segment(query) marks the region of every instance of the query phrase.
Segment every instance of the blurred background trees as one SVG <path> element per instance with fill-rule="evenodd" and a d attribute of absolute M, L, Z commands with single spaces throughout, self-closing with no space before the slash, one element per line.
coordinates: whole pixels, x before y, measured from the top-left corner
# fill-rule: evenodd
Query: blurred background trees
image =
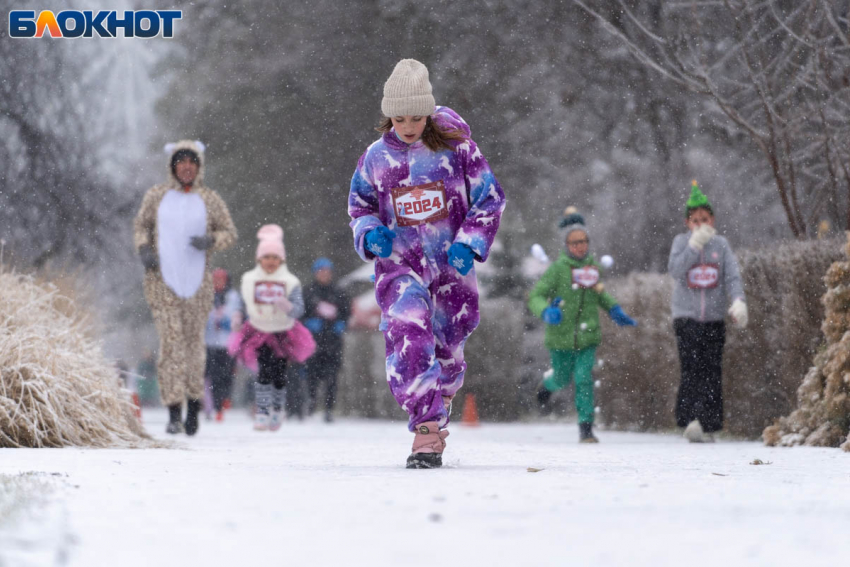
<path fill-rule="evenodd" d="M 416 2 L 410 0 L 292 3 L 252 0 L 225 4 L 195 3 L 185 6 L 174 39 L 12 40 L 0 32 L 0 233 L 17 266 L 26 268 L 54 263 L 83 266 L 106 311 L 106 347 L 115 355 L 134 357 L 140 344 L 155 345 L 141 290 L 141 270 L 131 245 L 130 226 L 144 190 L 165 178 L 164 143 L 185 137 L 207 143 L 207 183 L 227 201 L 241 235 L 238 246 L 215 259 L 236 276 L 251 266 L 257 227 L 270 221 L 283 225 L 291 269 L 306 280 L 315 257 L 330 256 L 340 275 L 361 265 L 353 251 L 346 207 L 349 180 L 359 156 L 375 138 L 383 84 L 398 59 L 412 56 L 428 65 L 436 99 L 461 113 L 508 194 L 492 286 L 492 295 L 511 299 L 520 311 L 526 283 L 519 271 L 531 243 L 540 242 L 553 257 L 561 245 L 555 227 L 566 205 L 576 205 L 587 217 L 593 253 L 615 256 L 614 275 L 665 271 L 671 238 L 682 229 L 690 180 L 696 178 L 714 203 L 719 227 L 737 249 L 759 249 L 776 241 L 847 229 L 850 212 L 848 161 L 848 2 L 774 0 L 770 1 L 611 0 Z M 78 9 L 168 8 L 166 1 L 67 2 Z M 34 1 L 15 8 L 42 9 Z"/>

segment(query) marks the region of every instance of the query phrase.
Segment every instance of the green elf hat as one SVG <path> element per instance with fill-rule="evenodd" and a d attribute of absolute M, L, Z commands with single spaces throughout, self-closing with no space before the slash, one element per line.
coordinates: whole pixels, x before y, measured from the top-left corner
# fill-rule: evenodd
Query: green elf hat
<path fill-rule="evenodd" d="M 707 197 L 700 189 L 696 180 L 694 179 L 691 186 L 691 193 L 686 204 L 686 214 L 688 214 L 695 209 L 700 208 L 704 208 L 713 214 L 713 209 Z"/>

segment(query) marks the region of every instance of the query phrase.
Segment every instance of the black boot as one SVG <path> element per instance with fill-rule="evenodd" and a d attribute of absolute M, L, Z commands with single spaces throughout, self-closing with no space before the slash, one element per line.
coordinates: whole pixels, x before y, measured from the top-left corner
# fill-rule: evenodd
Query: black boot
<path fill-rule="evenodd" d="M 187 435 L 192 436 L 197 432 L 199 424 L 198 422 L 198 418 L 201 407 L 201 402 L 197 399 L 189 399 L 187 405 L 187 415 L 185 425 L 185 431 Z"/>
<path fill-rule="evenodd" d="M 440 468 L 442 465 L 442 455 L 438 453 L 413 453 L 407 458 L 406 467 L 408 469 L 427 469 Z"/>
<path fill-rule="evenodd" d="M 541 386 L 536 395 L 538 405 L 542 415 L 548 415 L 551 411 L 551 407 L 549 403 L 552 393 L 543 386 Z"/>
<path fill-rule="evenodd" d="M 592 426 L 593 428 L 593 423 L 579 423 L 580 435 L 580 443 L 599 443 L 598 439 L 593 435 Z"/>
<path fill-rule="evenodd" d="M 168 405 L 169 415 L 169 422 L 166 428 L 166 432 L 170 434 L 178 434 L 184 432 L 184 428 L 181 419 L 181 415 L 182 409 L 181 404 Z"/>

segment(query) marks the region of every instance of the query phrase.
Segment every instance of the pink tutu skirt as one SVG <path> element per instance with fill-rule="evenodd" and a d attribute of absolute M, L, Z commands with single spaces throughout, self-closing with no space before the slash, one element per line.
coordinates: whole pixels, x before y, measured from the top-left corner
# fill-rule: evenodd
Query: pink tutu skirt
<path fill-rule="evenodd" d="M 297 320 L 290 330 L 277 333 L 267 333 L 257 330 L 248 321 L 244 324 L 239 332 L 231 334 L 228 342 L 228 352 L 231 356 L 240 360 L 250 369 L 254 371 L 258 371 L 257 354 L 258 349 L 265 345 L 269 346 L 277 357 L 294 361 L 300 364 L 306 361 L 316 351 L 316 344 L 311 332 Z"/>

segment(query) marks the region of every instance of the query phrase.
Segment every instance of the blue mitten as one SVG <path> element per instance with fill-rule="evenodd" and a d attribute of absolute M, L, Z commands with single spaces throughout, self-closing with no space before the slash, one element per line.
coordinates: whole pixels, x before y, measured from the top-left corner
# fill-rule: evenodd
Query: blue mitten
<path fill-rule="evenodd" d="M 393 240 L 396 236 L 395 232 L 390 230 L 384 226 L 379 226 L 368 232 L 365 237 L 365 246 L 366 250 L 379 257 L 384 258 L 389 257 L 392 252 L 392 244 Z"/>
<path fill-rule="evenodd" d="M 449 264 L 455 268 L 460 274 L 465 276 L 471 269 L 473 265 L 475 254 L 469 246 L 462 243 L 456 242 L 451 245 L 448 251 L 448 258 Z"/>
<path fill-rule="evenodd" d="M 609 315 L 615 324 L 619 326 L 637 326 L 637 322 L 624 313 L 622 309 L 619 305 L 616 305 L 609 310 Z"/>
<path fill-rule="evenodd" d="M 562 312 L 559 307 L 562 300 L 559 296 L 553 300 L 552 304 L 543 311 L 541 317 L 544 322 L 550 325 L 559 325 L 562 320 Z"/>
<path fill-rule="evenodd" d="M 337 321 L 334 325 L 333 330 L 335 334 L 340 335 L 345 331 L 346 326 L 346 322 L 339 320 L 341 321 Z"/>
<path fill-rule="evenodd" d="M 305 319 L 304 323 L 305 327 L 313 333 L 320 333 L 323 327 L 323 323 L 321 319 L 316 317 Z"/>

